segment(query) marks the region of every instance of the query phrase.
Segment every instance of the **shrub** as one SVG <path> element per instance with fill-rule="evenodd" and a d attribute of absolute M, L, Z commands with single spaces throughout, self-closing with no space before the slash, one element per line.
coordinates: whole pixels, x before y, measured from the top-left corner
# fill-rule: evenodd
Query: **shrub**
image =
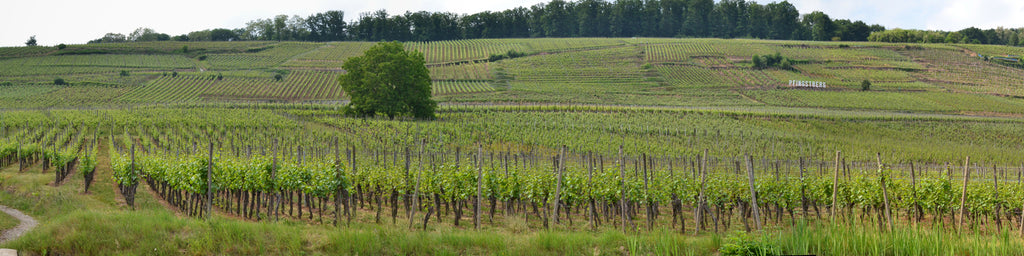
<path fill-rule="evenodd" d="M 63 44 L 58 44 L 57 47 L 58 50 L 62 50 L 66 48 L 67 46 L 68 45 L 61 43 Z"/>
<path fill-rule="evenodd" d="M 13 86 L 13 83 L 9 81 L 5 81 L 7 82 L 0 83 L 0 86 Z"/>
<path fill-rule="evenodd" d="M 861 86 L 862 91 L 866 91 L 870 90 L 871 84 L 871 82 L 870 81 L 865 79 L 865 80 L 862 81 Z"/>
<path fill-rule="evenodd" d="M 207 55 L 201 55 L 196 58 L 200 61 L 203 61 L 207 59 Z"/>
<path fill-rule="evenodd" d="M 791 64 L 789 59 L 787 58 L 786 58 L 782 60 L 779 66 L 780 69 L 789 70 L 793 69 L 792 64 Z"/>
<path fill-rule="evenodd" d="M 281 81 L 283 79 L 283 75 L 279 74 L 275 74 L 274 79 L 277 81 Z"/>
<path fill-rule="evenodd" d="M 54 81 L 54 84 L 57 85 L 67 85 L 67 83 L 64 79 L 60 78 L 56 78 Z"/>
<path fill-rule="evenodd" d="M 188 47 L 189 46 L 185 45 L 183 46 L 182 47 L 182 52 L 184 53 L 188 53 Z"/>
<path fill-rule="evenodd" d="M 121 70 L 123 71 L 120 71 L 120 76 L 125 77 L 130 76 L 129 71 L 125 70 Z"/>
<path fill-rule="evenodd" d="M 179 74 L 175 71 L 174 70 L 171 74 L 172 78 L 177 76 Z"/>
<path fill-rule="evenodd" d="M 216 78 L 217 81 L 218 79 L 218 81 L 223 79 L 223 75 L 220 73 L 219 72 Z"/>
<path fill-rule="evenodd" d="M 514 51 L 515 50 L 509 50 L 506 55 L 509 58 L 517 58 L 526 56 L 526 53 Z"/>
<path fill-rule="evenodd" d="M 736 235 L 730 235 L 720 249 L 721 256 L 758 256 L 777 255 L 779 250 L 766 241 L 760 240 L 756 240 L 749 235 L 745 234 L 740 234 Z"/>
<path fill-rule="evenodd" d="M 503 59 L 507 56 L 499 54 L 498 54 L 493 54 L 489 56 L 488 61 L 489 62 L 495 62 Z"/>
<path fill-rule="evenodd" d="M 764 55 L 759 56 L 755 54 L 752 58 L 753 68 L 756 69 L 760 69 L 775 68 L 787 70 L 792 70 L 792 60 L 783 56 L 778 52 L 774 54 Z"/>
<path fill-rule="evenodd" d="M 652 64 L 650 63 L 646 63 L 642 65 L 641 68 L 645 70 L 648 70 L 652 68 Z"/>

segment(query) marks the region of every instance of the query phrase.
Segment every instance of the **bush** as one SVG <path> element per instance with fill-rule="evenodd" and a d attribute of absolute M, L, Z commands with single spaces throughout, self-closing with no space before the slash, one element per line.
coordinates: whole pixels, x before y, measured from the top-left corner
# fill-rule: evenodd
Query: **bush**
<path fill-rule="evenodd" d="M 54 84 L 57 85 L 67 85 L 67 83 L 64 79 L 60 78 L 56 78 L 54 81 Z"/>
<path fill-rule="evenodd" d="M 283 79 L 283 75 L 281 74 L 275 74 L 274 79 L 277 81 L 281 81 Z"/>
<path fill-rule="evenodd" d="M 862 90 L 863 91 L 869 91 L 871 86 L 871 82 L 870 81 L 865 79 L 866 80 L 863 80 L 861 84 Z"/>
<path fill-rule="evenodd" d="M 183 46 L 182 47 L 182 52 L 184 53 L 188 53 L 188 47 L 189 46 L 185 45 Z"/>
<path fill-rule="evenodd" d="M 7 82 L 0 83 L 0 86 L 13 86 L 13 83 L 9 81 L 5 81 Z"/>
<path fill-rule="evenodd" d="M 740 234 L 736 235 L 731 235 L 727 238 L 727 242 L 719 249 L 722 256 L 759 256 L 776 255 L 779 253 L 777 248 L 766 241 L 762 241 L 756 240 L 747 234 Z"/>
<path fill-rule="evenodd" d="M 177 76 L 179 74 L 175 71 L 174 70 L 171 74 L 172 78 Z"/>
<path fill-rule="evenodd" d="M 504 59 L 510 59 L 522 57 L 527 55 L 526 53 L 518 52 L 513 50 L 509 50 L 506 54 L 493 54 L 489 56 L 488 61 L 489 62 L 493 62 L 498 61 Z"/>
<path fill-rule="evenodd" d="M 784 57 L 778 52 L 774 54 L 764 55 L 759 56 L 755 54 L 752 58 L 753 68 L 756 69 L 778 68 L 780 69 L 789 70 L 793 69 L 792 64 L 793 61 L 788 58 Z"/>
<path fill-rule="evenodd" d="M 200 61 L 203 61 L 207 59 L 207 55 L 201 55 L 196 58 Z"/>
<path fill-rule="evenodd" d="M 219 72 L 216 78 L 216 80 L 218 80 L 219 81 L 223 79 L 223 75 L 220 73 Z"/>
<path fill-rule="evenodd" d="M 526 56 L 526 53 L 514 51 L 515 50 L 509 50 L 506 55 L 509 58 L 517 58 Z"/>
<path fill-rule="evenodd" d="M 648 70 L 652 68 L 652 64 L 650 63 L 646 63 L 642 65 L 641 68 L 645 70 Z"/>
<path fill-rule="evenodd" d="M 120 76 L 125 77 L 130 76 L 129 71 L 125 70 L 121 70 L 123 71 L 120 71 Z"/>
<path fill-rule="evenodd" d="M 67 46 L 68 45 L 61 43 L 63 44 L 58 44 L 57 47 L 58 50 L 62 50 L 66 48 Z"/>
<path fill-rule="evenodd" d="M 503 59 L 507 56 L 499 54 L 498 54 L 493 54 L 489 56 L 488 61 L 489 62 L 495 62 Z"/>

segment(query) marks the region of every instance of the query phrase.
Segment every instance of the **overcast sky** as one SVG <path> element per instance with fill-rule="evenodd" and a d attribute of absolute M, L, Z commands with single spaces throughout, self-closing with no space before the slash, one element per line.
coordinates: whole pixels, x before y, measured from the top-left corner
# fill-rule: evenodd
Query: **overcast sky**
<path fill-rule="evenodd" d="M 0 16 L 0 46 L 21 46 L 31 35 L 36 35 L 39 45 L 55 45 L 60 43 L 81 44 L 110 32 L 128 34 L 138 27 L 148 27 L 173 36 L 199 30 L 214 28 L 239 28 L 249 21 L 281 14 L 306 16 L 329 10 L 345 10 L 347 20 L 353 20 L 361 13 L 384 9 L 393 15 L 410 11 L 447 11 L 463 14 L 488 10 L 497 11 L 522 6 L 526 7 L 549 0 L 436 0 L 432 1 L 402 0 L 249 0 L 242 1 L 194 0 L 160 1 L 114 0 L 24 0 L 4 1 Z M 890 28 L 957 30 L 972 26 L 986 29 L 998 27 L 1024 27 L 1024 1 L 1019 0 L 790 0 L 803 13 L 821 10 L 835 19 L 862 20 L 870 24 L 880 24 Z M 764 4 L 771 1 L 757 1 Z"/>

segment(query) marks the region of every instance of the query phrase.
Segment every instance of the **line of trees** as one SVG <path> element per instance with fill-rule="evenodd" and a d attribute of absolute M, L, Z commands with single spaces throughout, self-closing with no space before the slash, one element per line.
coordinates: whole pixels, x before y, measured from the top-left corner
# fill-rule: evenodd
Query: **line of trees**
<path fill-rule="evenodd" d="M 910 31 L 914 34 L 938 34 L 933 37 L 906 35 L 907 30 L 886 30 L 882 25 L 869 25 L 861 21 L 834 19 L 819 11 L 802 15 L 789 1 L 775 2 L 763 5 L 753 1 L 737 0 L 647 0 L 619 0 L 612 2 L 601 0 L 583 0 L 575 1 L 553 0 L 546 3 L 494 12 L 488 11 L 465 15 L 446 12 L 409 12 L 399 15 L 392 15 L 383 10 L 361 14 L 356 20 L 346 21 L 344 11 L 330 11 L 314 14 L 307 17 L 282 15 L 248 22 L 244 28 L 203 30 L 171 37 L 142 27 L 128 36 L 112 33 L 89 43 L 168 40 L 187 41 L 226 41 L 249 40 L 277 41 L 430 41 L 489 38 L 573 37 L 703 37 L 830 41 L 949 42 L 1005 44 L 1011 42 L 1009 34 L 996 40 L 991 34 L 996 32 L 971 28 L 956 32 Z M 951 33 L 958 33 L 949 40 Z"/>
<path fill-rule="evenodd" d="M 1024 46 L 1024 29 L 1009 29 L 1001 27 L 994 29 L 983 30 L 975 27 L 971 27 L 958 31 L 951 32 L 941 31 L 907 30 L 899 29 L 895 29 L 872 33 L 869 37 L 869 41 L 880 42 L 905 43 L 954 43 L 977 44 L 1010 45 L 1008 46 Z"/>
<path fill-rule="evenodd" d="M 399 15 L 392 15 L 383 10 L 361 14 L 358 19 L 346 23 L 342 11 L 331 11 L 312 15 L 307 17 L 279 15 L 271 19 L 260 19 L 249 22 L 245 28 L 236 29 L 238 40 L 359 41 L 430 41 L 487 38 L 574 37 L 707 37 L 738 38 L 743 37 L 773 39 L 866 41 L 871 32 L 885 30 L 881 25 L 870 26 L 861 21 L 835 20 L 820 12 L 801 16 L 797 8 L 787 1 L 775 2 L 766 5 L 744 0 L 723 0 L 717 3 L 712 0 L 620 0 L 612 2 L 601 0 L 583 0 L 572 2 L 553 0 L 551 2 L 494 12 L 488 11 L 466 15 L 444 12 L 409 12 Z"/>

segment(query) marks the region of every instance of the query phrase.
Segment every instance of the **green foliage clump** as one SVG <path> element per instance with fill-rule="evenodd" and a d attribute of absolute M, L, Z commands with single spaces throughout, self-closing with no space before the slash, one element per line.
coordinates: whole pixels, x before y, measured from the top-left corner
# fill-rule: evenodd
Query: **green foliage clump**
<path fill-rule="evenodd" d="M 410 115 L 416 118 L 429 119 L 435 118 L 435 110 L 438 104 L 431 99 L 432 87 L 430 75 L 425 63 L 424 55 L 417 51 L 407 52 L 401 42 L 383 42 L 375 45 L 365 52 L 363 56 L 353 57 L 345 61 L 343 67 L 348 73 L 341 75 L 339 81 L 343 89 L 350 97 L 352 102 L 345 108 L 349 114 L 359 116 L 374 116 L 378 114 L 386 115 L 390 118 L 401 115 Z"/>
<path fill-rule="evenodd" d="M 13 86 L 13 83 L 9 81 L 4 81 L 6 82 L 0 83 L 0 86 Z"/>
<path fill-rule="evenodd" d="M 862 91 L 866 91 L 870 90 L 871 84 L 872 83 L 868 80 L 866 79 L 862 81 L 861 86 Z"/>
<path fill-rule="evenodd" d="M 196 58 L 200 61 L 203 61 L 207 59 L 207 55 L 201 55 Z"/>
<path fill-rule="evenodd" d="M 761 69 L 776 68 L 786 70 L 792 70 L 792 61 L 788 58 L 782 56 L 781 53 L 776 52 L 775 54 L 763 55 L 760 56 L 756 55 L 752 57 L 752 67 L 755 69 Z"/>
<path fill-rule="evenodd" d="M 58 50 L 62 50 L 66 48 L 67 46 L 68 45 L 61 43 L 63 44 L 58 44 L 57 47 Z"/>
<path fill-rule="evenodd" d="M 729 237 L 727 243 L 723 244 L 720 250 L 722 256 L 759 256 L 778 255 L 778 249 L 768 242 L 754 239 L 748 234 L 744 233 L 740 233 Z"/>
<path fill-rule="evenodd" d="M 513 50 L 509 50 L 507 53 L 503 54 L 493 54 L 489 56 L 488 61 L 489 62 L 493 62 L 498 61 L 504 59 L 510 59 L 522 57 L 527 55 L 526 53 L 518 52 Z"/>
<path fill-rule="evenodd" d="M 125 70 L 121 70 L 119 75 L 123 77 L 126 77 L 130 75 L 129 71 Z"/>
<path fill-rule="evenodd" d="M 283 75 L 279 73 L 274 75 L 274 79 L 277 81 L 281 81 L 283 79 Z"/>
<path fill-rule="evenodd" d="M 64 79 L 60 78 L 55 78 L 54 83 L 56 85 L 67 85 L 67 83 Z"/>

